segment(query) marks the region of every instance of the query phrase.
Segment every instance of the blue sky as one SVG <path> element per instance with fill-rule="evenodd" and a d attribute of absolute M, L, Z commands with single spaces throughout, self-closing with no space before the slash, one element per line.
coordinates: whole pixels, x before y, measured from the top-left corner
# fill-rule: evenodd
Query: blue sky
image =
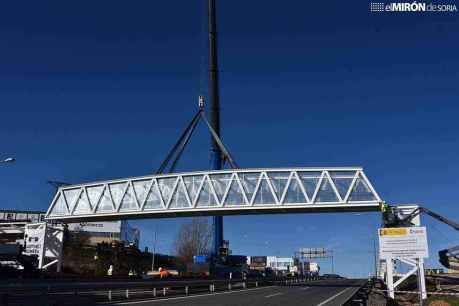
<path fill-rule="evenodd" d="M 459 66 L 458 13 L 417 14 L 371 13 L 367 2 L 243 1 L 220 1 L 218 6 L 223 138 L 242 167 L 315 166 L 362 166 L 382 198 L 389 203 L 419 203 L 458 221 L 459 125 L 457 119 L 459 112 Z M 0 167 L 1 209 L 47 209 L 54 190 L 44 182 L 50 179 L 77 182 L 150 174 L 156 169 L 197 107 L 197 96 L 205 87 L 206 35 L 203 31 L 205 2 L 197 1 L 144 1 L 80 1 L 76 2 L 22 1 L 0 3 L 0 157 L 15 156 L 18 163 Z M 328 247 L 335 250 L 337 272 L 352 276 L 367 275 L 372 268 L 372 241 L 381 216 L 373 214 L 313 214 L 225 217 L 225 234 L 235 254 L 291 256 L 299 247 Z M 170 252 L 173 239 L 182 219 L 133 221 L 142 231 L 142 245 L 152 246 L 154 227 L 158 228 L 160 252 Z M 209 169 L 209 136 L 202 126 L 184 157 L 179 170 Z M 428 228 L 431 253 L 428 266 L 437 266 L 437 250 L 459 243 L 459 235 L 446 227 L 424 217 Z M 329 270 L 329 263 L 323 262 L 323 271 Z"/>

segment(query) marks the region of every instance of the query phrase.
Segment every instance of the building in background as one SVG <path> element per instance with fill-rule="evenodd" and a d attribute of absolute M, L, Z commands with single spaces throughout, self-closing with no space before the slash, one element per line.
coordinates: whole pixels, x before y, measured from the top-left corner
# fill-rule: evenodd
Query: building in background
<path fill-rule="evenodd" d="M 36 211 L 26 211 L 6 210 L 0 210 L 0 224 L 2 223 L 15 222 L 21 222 L 32 223 L 43 222 L 46 212 Z"/>
<path fill-rule="evenodd" d="M 27 226 L 33 223 L 40 223 L 44 221 L 45 212 L 37 211 L 2 210 L 1 210 L 0 211 L 0 276 L 6 275 L 10 275 L 10 277 L 17 277 L 33 271 L 41 262 L 37 260 L 36 255 L 31 255 L 24 252 L 26 245 L 25 235 Z"/>
<path fill-rule="evenodd" d="M 40 222 L 44 222 L 45 212 L 37 211 L 26 211 L 4 210 L 0 210 L 0 244 L 18 244 L 24 247 L 24 238 L 25 228 L 26 224 L 36 223 Z"/>
<path fill-rule="evenodd" d="M 110 243 L 116 241 L 134 245 L 138 248 L 140 237 L 140 231 L 136 228 L 131 227 L 127 221 L 123 220 L 124 221 L 98 222 L 90 222 L 74 223 L 68 224 L 68 229 L 70 233 L 71 237 L 77 237 L 80 233 L 84 237 L 86 244 L 94 246 L 100 243 L 105 242 Z"/>
<path fill-rule="evenodd" d="M 251 270 L 264 271 L 266 270 L 267 264 L 267 256 L 248 256 L 247 259 L 247 264 Z"/>
<path fill-rule="evenodd" d="M 273 271 L 277 272 L 288 273 L 293 272 L 294 266 L 294 262 L 293 258 L 289 257 L 285 257 L 267 256 L 267 262 L 266 260 L 267 266 L 267 267 L 271 268 Z"/>

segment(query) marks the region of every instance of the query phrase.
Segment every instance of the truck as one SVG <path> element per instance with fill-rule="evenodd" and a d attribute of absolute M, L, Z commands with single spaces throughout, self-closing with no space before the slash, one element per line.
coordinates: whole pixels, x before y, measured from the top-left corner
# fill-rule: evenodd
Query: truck
<path fill-rule="evenodd" d="M 247 256 L 247 261 L 251 270 L 265 271 L 265 270 L 267 266 L 267 256 L 249 256 L 248 258 Z"/>
<path fill-rule="evenodd" d="M 304 270 L 310 272 L 317 272 L 317 274 L 320 270 L 320 268 L 318 264 L 314 262 L 305 262 L 304 265 Z"/>
<path fill-rule="evenodd" d="M 321 267 L 317 264 L 319 263 L 311 262 L 305 262 L 301 265 L 303 265 L 303 274 L 310 277 L 315 277 L 319 276 L 320 268 Z"/>
<path fill-rule="evenodd" d="M 193 256 L 193 263 L 198 264 L 203 264 L 209 262 L 209 257 L 206 255 L 197 255 Z"/>

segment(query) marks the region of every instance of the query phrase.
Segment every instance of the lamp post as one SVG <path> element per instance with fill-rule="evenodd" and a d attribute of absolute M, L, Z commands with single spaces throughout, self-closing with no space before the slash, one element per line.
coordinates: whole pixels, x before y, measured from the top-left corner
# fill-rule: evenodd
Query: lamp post
<path fill-rule="evenodd" d="M 0 164 L 5 163 L 10 163 L 15 162 L 15 158 L 10 157 L 3 160 L 0 160 Z"/>
<path fill-rule="evenodd" d="M 336 273 L 335 272 L 334 262 L 334 258 L 333 251 L 329 251 L 331 252 L 331 264 L 332 274 Z"/>
<path fill-rule="evenodd" d="M 153 248 L 152 265 L 152 272 L 153 274 L 155 263 L 156 248 L 157 236 L 157 224 L 155 224 L 154 241 Z"/>
<path fill-rule="evenodd" d="M 378 266 L 377 261 L 378 263 L 377 256 L 377 252 L 376 241 L 376 237 L 373 237 L 373 245 L 374 269 L 374 275 L 375 279 L 378 278 Z"/>

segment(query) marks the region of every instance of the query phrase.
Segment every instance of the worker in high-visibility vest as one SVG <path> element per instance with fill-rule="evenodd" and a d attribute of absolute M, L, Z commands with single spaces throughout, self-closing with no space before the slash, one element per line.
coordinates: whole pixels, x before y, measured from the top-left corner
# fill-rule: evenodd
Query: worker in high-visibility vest
<path fill-rule="evenodd" d="M 169 276 L 169 271 L 167 269 L 159 268 L 160 278 L 162 278 L 160 279 L 165 278 Z"/>

